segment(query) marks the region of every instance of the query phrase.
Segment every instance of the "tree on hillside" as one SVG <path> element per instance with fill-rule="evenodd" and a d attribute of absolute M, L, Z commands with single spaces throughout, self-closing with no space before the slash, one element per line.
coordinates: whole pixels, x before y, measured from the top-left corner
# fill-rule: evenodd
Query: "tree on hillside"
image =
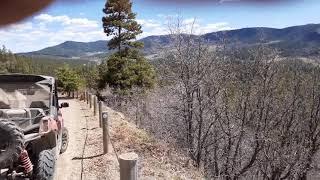
<path fill-rule="evenodd" d="M 132 47 L 136 48 L 140 48 L 144 45 L 139 42 L 133 41 L 136 37 L 138 35 L 142 33 L 141 26 L 135 20 L 136 14 L 132 12 L 132 3 L 128 0 L 108 0 L 103 11 L 107 15 L 102 18 L 103 25 L 104 31 L 107 36 L 115 36 L 109 41 L 108 45 L 110 50 L 116 49 L 120 52 L 125 49 Z"/>
<path fill-rule="evenodd" d="M 132 88 L 135 86 L 143 88 L 152 88 L 154 84 L 155 78 L 155 72 L 153 68 L 149 62 L 143 57 L 138 55 L 133 57 L 132 53 L 129 57 L 120 57 L 116 54 L 111 56 L 105 64 L 101 65 L 100 74 L 102 74 L 106 67 L 108 72 L 104 73 L 103 80 L 108 83 L 109 86 L 115 88 L 115 90 L 127 90 Z"/>
<path fill-rule="evenodd" d="M 4 46 L 3 46 L 1 50 L 0 48 L 0 73 L 5 73 L 12 72 L 14 69 L 15 64 L 16 66 L 16 58 L 14 54 Z"/>
<path fill-rule="evenodd" d="M 95 63 L 90 62 L 90 63 L 80 65 L 73 68 L 82 80 L 86 87 L 86 88 L 91 90 L 97 94 L 98 96 L 99 92 L 99 81 L 100 77 L 99 76 L 98 65 Z"/>
<path fill-rule="evenodd" d="M 74 70 L 70 69 L 68 65 L 65 65 L 57 70 L 56 72 L 59 84 L 59 87 L 63 89 L 61 90 L 68 93 L 68 96 L 70 96 L 70 93 L 73 91 L 79 90 L 82 84 L 81 78 L 80 77 Z"/>
<path fill-rule="evenodd" d="M 128 0 L 108 0 L 103 11 L 107 15 L 102 18 L 104 31 L 107 36 L 114 36 L 108 43 L 109 49 L 117 49 L 117 51 L 107 59 L 107 61 L 102 63 L 99 68 L 100 77 L 99 87 L 104 88 L 106 84 L 113 88 L 116 92 L 129 90 L 133 87 L 150 88 L 154 85 L 155 72 L 153 68 L 147 60 L 141 55 L 137 49 L 143 47 L 143 43 L 135 41 L 137 35 L 142 34 L 141 26 L 135 20 L 136 14 L 132 12 L 132 3 Z"/>

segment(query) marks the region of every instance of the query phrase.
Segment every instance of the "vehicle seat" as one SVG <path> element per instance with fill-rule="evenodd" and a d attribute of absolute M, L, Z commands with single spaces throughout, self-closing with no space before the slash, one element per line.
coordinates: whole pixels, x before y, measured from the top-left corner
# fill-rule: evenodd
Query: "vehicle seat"
<path fill-rule="evenodd" d="M 38 124 L 40 121 L 45 115 L 43 111 L 44 110 L 39 110 L 39 108 L 35 109 L 31 109 L 30 107 L 29 111 L 30 109 L 31 116 L 33 120 L 33 124 Z"/>
<path fill-rule="evenodd" d="M 7 104 L 1 101 L 0 102 L 0 109 L 10 109 L 10 106 Z"/>
<path fill-rule="evenodd" d="M 42 101 L 33 101 L 32 103 L 31 101 L 30 108 L 39 108 L 44 110 L 48 110 L 49 109 L 46 104 Z"/>

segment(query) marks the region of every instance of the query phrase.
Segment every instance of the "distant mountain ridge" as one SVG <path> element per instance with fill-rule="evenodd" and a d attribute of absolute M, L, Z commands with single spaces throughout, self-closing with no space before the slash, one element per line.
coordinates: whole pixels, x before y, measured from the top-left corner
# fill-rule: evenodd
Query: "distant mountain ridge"
<path fill-rule="evenodd" d="M 281 29 L 260 27 L 248 28 L 208 33 L 200 36 L 210 45 L 214 45 L 220 43 L 223 38 L 230 44 L 236 44 L 242 46 L 251 46 L 261 42 L 266 43 L 273 47 L 277 48 L 283 56 L 320 56 L 320 24 L 306 24 L 308 25 L 294 26 Z M 25 53 L 20 53 L 19 55 L 38 57 L 65 58 L 82 58 L 86 59 L 95 58 L 100 58 L 105 56 L 110 52 L 107 47 L 107 41 L 100 40 L 102 41 L 88 42 L 83 42 L 67 41 L 61 44 L 37 51 Z M 146 55 L 155 54 L 161 50 L 168 48 L 172 45 L 169 35 L 161 35 L 159 36 L 151 36 L 144 38 L 138 41 L 144 42 L 145 46 L 143 50 Z"/>
<path fill-rule="evenodd" d="M 71 58 L 76 58 L 86 56 L 89 54 L 96 53 L 102 53 L 106 51 L 106 41 L 100 40 L 102 41 L 88 42 L 89 43 L 83 42 L 67 41 L 61 44 L 54 46 L 45 48 L 41 50 L 32 52 L 24 53 L 20 53 L 21 55 L 30 56 L 46 56 L 50 57 Z"/>

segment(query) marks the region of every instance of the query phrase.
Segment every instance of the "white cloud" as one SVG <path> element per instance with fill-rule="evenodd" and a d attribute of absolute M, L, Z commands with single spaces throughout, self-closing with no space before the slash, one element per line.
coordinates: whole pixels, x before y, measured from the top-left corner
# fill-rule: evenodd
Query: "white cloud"
<path fill-rule="evenodd" d="M 190 33 L 198 35 L 199 35 L 212 32 L 234 29 L 230 26 L 230 24 L 226 22 L 208 23 L 204 23 L 204 20 L 195 18 L 182 18 L 178 15 L 171 15 L 165 16 L 161 15 L 161 18 L 156 20 L 152 19 L 147 20 L 139 19 L 138 22 L 142 25 L 144 32 L 140 37 L 145 37 L 151 35 L 162 35 L 167 34 L 169 33 L 169 29 L 168 24 L 170 24 L 174 26 L 178 22 L 181 29 L 183 33 Z"/>
<path fill-rule="evenodd" d="M 143 19 L 137 19 L 137 22 L 146 28 L 156 28 L 162 25 L 160 24 L 162 23 L 160 23 L 156 21 L 151 19 L 147 20 Z"/>
<path fill-rule="evenodd" d="M 25 31 L 30 30 L 33 28 L 33 24 L 31 22 L 27 22 L 25 23 L 17 24 L 9 26 L 9 28 L 17 32 L 21 32 Z"/>
<path fill-rule="evenodd" d="M 48 14 L 41 14 L 37 16 L 33 19 L 41 21 L 45 23 L 48 23 L 56 21 L 57 22 L 63 22 L 68 20 L 69 18 L 69 17 L 65 15 L 59 16 L 52 16 Z"/>
<path fill-rule="evenodd" d="M 59 16 L 52 16 L 48 14 L 43 14 L 36 16 L 34 19 L 39 21 L 43 23 L 52 23 L 56 22 L 57 23 L 61 23 L 62 25 L 75 27 L 94 28 L 100 27 L 99 26 L 99 24 L 97 22 L 97 21 L 86 19 L 88 18 L 70 18 L 70 17 L 65 15 Z"/>
<path fill-rule="evenodd" d="M 203 23 L 203 20 L 199 20 L 196 18 L 190 18 L 188 19 L 184 19 L 182 22 L 183 28 L 184 28 L 186 32 L 190 33 L 190 30 L 193 34 L 197 34 L 198 35 L 213 32 L 234 29 L 226 22 L 208 23 Z"/>
<path fill-rule="evenodd" d="M 168 31 L 166 29 L 166 25 L 164 25 L 161 21 L 152 19 L 137 19 L 137 22 L 142 25 L 142 27 L 143 33 L 137 37 L 140 39 L 148 36 L 155 35 L 161 35 L 168 34 Z"/>
<path fill-rule="evenodd" d="M 107 39 L 103 31 L 102 27 L 99 22 L 94 20 L 90 20 L 86 18 L 74 18 L 64 15 L 59 16 L 55 16 L 47 14 L 40 14 L 28 22 L 12 25 L 0 30 L 0 36 L 2 37 L 0 40 L 0 45 L 5 45 L 14 52 L 25 52 L 37 50 L 50 46 L 56 45 L 65 41 L 69 40 L 85 42 L 94 41 L 98 40 Z"/>
<path fill-rule="evenodd" d="M 224 22 L 221 22 L 217 23 L 210 23 L 205 25 L 201 27 L 200 28 L 199 32 L 202 34 L 204 33 L 208 33 L 213 32 L 226 30 L 230 30 L 234 29 L 228 24 L 230 23 Z"/>
<path fill-rule="evenodd" d="M 190 18 L 182 20 L 182 23 L 185 25 L 192 24 L 197 22 L 197 19 L 195 18 Z"/>

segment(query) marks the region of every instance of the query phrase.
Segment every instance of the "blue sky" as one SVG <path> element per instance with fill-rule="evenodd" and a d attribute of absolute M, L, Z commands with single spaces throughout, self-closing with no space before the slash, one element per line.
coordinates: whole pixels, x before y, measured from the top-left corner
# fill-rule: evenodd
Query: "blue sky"
<path fill-rule="evenodd" d="M 190 28 L 190 24 L 196 19 L 194 26 L 196 30 L 194 34 L 202 34 L 215 31 L 235 29 L 247 27 L 268 27 L 281 28 L 290 26 L 307 24 L 312 23 L 320 23 L 320 0 L 294 0 L 281 2 L 286 0 L 273 0 L 273 3 L 238 3 L 244 0 L 216 0 L 220 2 L 213 3 L 203 2 L 199 4 L 199 0 L 195 1 L 185 0 L 189 3 L 174 3 L 174 0 L 169 1 L 165 0 L 158 1 L 152 0 L 133 0 L 133 11 L 137 13 L 137 21 L 142 24 L 144 32 L 139 38 L 142 38 L 151 35 L 159 35 L 168 33 L 167 23 L 169 19 L 175 19 L 178 15 L 181 19 L 186 29 Z M 46 9 L 23 21 L 13 25 L 0 29 L 0 44 L 3 44 L 14 52 L 25 52 L 37 50 L 58 44 L 68 40 L 85 42 L 108 39 L 102 32 L 101 19 L 103 15 L 102 10 L 105 4 L 105 0 L 85 0 L 75 3 L 67 3 L 63 0 L 60 0 Z"/>

